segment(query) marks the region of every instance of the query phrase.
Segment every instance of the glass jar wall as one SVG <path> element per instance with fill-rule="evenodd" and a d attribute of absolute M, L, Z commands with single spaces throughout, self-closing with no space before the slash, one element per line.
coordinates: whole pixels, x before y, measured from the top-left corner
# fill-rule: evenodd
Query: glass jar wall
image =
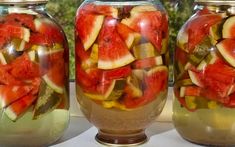
<path fill-rule="evenodd" d="M 162 110 L 166 100 L 167 92 L 169 53 L 167 48 L 168 34 L 168 18 L 162 6 L 159 2 L 155 3 L 152 1 L 104 1 L 85 1 L 80 7 L 77 12 L 75 33 L 76 37 L 76 80 L 77 98 L 80 104 L 82 111 L 90 122 L 94 124 L 99 129 L 99 133 L 96 136 L 97 141 L 104 144 L 139 144 L 145 142 L 147 138 L 144 132 L 145 128 L 155 120 Z"/>
<path fill-rule="evenodd" d="M 68 86 L 68 45 L 64 34 L 61 28 L 47 13 L 45 9 L 46 0 L 30 0 L 18 1 L 6 0 L 0 2 L 0 96 L 0 146 L 46 146 L 54 142 L 60 138 L 68 126 L 69 116 L 68 107 L 69 109 Z"/>
<path fill-rule="evenodd" d="M 187 21 L 178 34 L 177 43 L 177 47 L 175 51 L 175 64 L 174 62 L 175 76 L 174 93 L 175 97 L 173 107 L 173 121 L 176 128 L 180 135 L 187 140 L 198 144 L 222 146 L 230 146 L 235 145 L 234 136 L 235 138 L 235 119 L 234 115 L 235 111 L 235 58 L 234 54 L 235 50 L 235 37 L 234 33 L 235 23 L 234 10 L 235 2 L 231 1 L 209 0 L 196 0 L 196 13 Z"/>

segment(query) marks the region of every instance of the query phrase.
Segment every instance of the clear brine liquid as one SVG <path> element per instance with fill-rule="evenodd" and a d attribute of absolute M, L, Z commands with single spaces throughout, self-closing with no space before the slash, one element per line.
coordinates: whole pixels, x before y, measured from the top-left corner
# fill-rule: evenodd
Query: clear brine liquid
<path fill-rule="evenodd" d="M 175 127 L 180 134 L 186 139 L 193 142 L 203 142 L 208 144 L 206 145 L 213 145 L 211 144 L 222 145 L 228 145 L 235 144 L 234 135 L 235 137 L 235 116 L 234 118 L 235 111 L 234 109 L 226 108 L 218 108 L 214 110 L 206 109 L 201 109 L 194 111 L 196 112 L 191 112 L 187 110 L 179 104 L 178 100 L 174 100 L 173 109 L 173 119 Z"/>
<path fill-rule="evenodd" d="M 32 112 L 28 112 L 26 113 L 20 118 L 15 122 L 11 121 L 3 112 L 0 121 L 0 146 L 17 146 L 17 147 L 21 146 L 25 146 L 25 141 L 27 141 L 27 145 L 30 146 L 44 146 L 52 143 L 59 139 L 66 129 L 68 125 L 69 119 L 69 111 L 67 110 L 57 109 L 35 120 L 32 120 Z"/>

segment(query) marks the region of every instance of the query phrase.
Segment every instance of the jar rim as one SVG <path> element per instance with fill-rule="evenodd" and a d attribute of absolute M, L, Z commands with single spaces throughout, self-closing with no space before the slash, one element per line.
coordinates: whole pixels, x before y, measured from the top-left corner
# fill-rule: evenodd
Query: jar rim
<path fill-rule="evenodd" d="M 224 6 L 228 5 L 229 6 L 235 6 L 235 0 L 195 0 L 195 3 L 198 4 L 214 5 L 220 6 L 224 5 Z"/>
<path fill-rule="evenodd" d="M 41 4 L 46 3 L 49 1 L 47 0 L 0 0 L 0 4 Z"/>

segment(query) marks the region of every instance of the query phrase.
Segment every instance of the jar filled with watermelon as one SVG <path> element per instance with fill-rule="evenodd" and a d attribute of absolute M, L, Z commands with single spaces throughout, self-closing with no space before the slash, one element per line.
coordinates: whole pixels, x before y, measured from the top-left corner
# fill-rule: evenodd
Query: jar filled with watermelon
<path fill-rule="evenodd" d="M 125 1 L 127 0 L 111 1 L 102 0 L 98 1 L 85 1 L 77 11 L 75 23 L 76 49 L 76 86 L 77 98 L 82 111 L 88 120 L 99 129 L 96 140 L 102 144 L 135 145 L 140 144 L 145 142 L 147 138 L 144 131 L 156 118 L 161 112 L 165 103 L 167 94 L 169 53 L 167 48 L 168 36 L 168 17 L 160 2 L 149 0 Z"/>
<path fill-rule="evenodd" d="M 235 1 L 207 0 L 196 0 L 195 13 L 185 24 L 179 32 L 177 40 L 177 47 L 175 51 L 174 73 L 175 77 L 174 90 L 175 97 L 173 107 L 173 121 L 176 128 L 180 135 L 187 140 L 199 144 L 221 146 L 235 146 L 234 136 L 235 138 L 235 116 L 235 59 L 235 34 L 234 30 L 235 26 Z"/>
<path fill-rule="evenodd" d="M 58 140 L 67 128 L 69 119 L 68 105 L 69 101 L 68 94 L 68 47 L 66 38 L 60 26 L 46 13 L 45 6 L 48 0 L 5 0 L 0 2 L 0 146 L 46 146 Z"/>

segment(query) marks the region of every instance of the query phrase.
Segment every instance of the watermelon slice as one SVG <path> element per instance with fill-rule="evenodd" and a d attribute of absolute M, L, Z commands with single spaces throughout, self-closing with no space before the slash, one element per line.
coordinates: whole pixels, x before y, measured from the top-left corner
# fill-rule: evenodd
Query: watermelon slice
<path fill-rule="evenodd" d="M 117 26 L 117 30 L 120 35 L 125 42 L 128 48 L 131 48 L 133 44 L 137 44 L 139 41 L 141 37 L 141 35 L 140 34 L 135 32 L 127 26 L 121 23 L 118 23 Z"/>
<path fill-rule="evenodd" d="M 37 31 L 35 30 L 35 26 L 34 22 L 35 16 L 28 14 L 16 13 L 12 13 L 7 15 L 6 16 L 5 18 L 6 22 L 7 22 L 20 25 L 20 26 L 24 26 L 28 28 L 33 31 Z"/>
<path fill-rule="evenodd" d="M 206 15 L 196 16 L 195 17 L 191 19 L 191 20 L 188 24 L 186 30 L 187 30 L 188 38 L 188 52 L 192 52 L 193 51 L 195 46 L 201 42 L 202 42 L 203 39 L 209 34 L 210 28 L 212 25 L 216 24 L 222 20 L 222 17 L 220 15 L 216 14 L 210 14 Z"/>
<path fill-rule="evenodd" d="M 40 72 L 39 65 L 35 63 L 32 62 L 29 57 L 28 54 L 23 54 L 23 55 L 17 58 L 11 63 L 12 69 L 10 72 L 12 76 L 16 78 L 17 79 L 25 80 L 32 79 L 36 77 L 38 77 L 40 76 Z"/>
<path fill-rule="evenodd" d="M 216 45 L 216 46 L 221 54 L 224 58 L 231 66 L 235 67 L 235 40 L 231 39 L 226 39 L 222 41 Z"/>
<path fill-rule="evenodd" d="M 138 98 L 134 98 L 129 95 L 126 95 L 123 100 L 123 102 L 126 107 L 131 109 L 136 108 L 140 106 L 142 106 L 150 102 L 156 98 L 159 93 L 166 90 L 168 81 L 168 68 L 165 66 L 159 66 L 152 69 L 147 72 L 144 78 L 144 82 L 145 88 L 143 92 L 143 96 Z"/>
<path fill-rule="evenodd" d="M 48 19 L 42 18 L 38 18 L 34 20 L 35 27 L 37 32 L 41 34 L 46 38 L 51 41 L 53 42 L 51 43 L 56 43 L 63 44 L 64 42 L 64 34 L 59 27 L 60 26 L 58 26 L 52 21 Z"/>
<path fill-rule="evenodd" d="M 150 41 L 155 47 L 160 54 L 161 54 L 163 33 L 161 28 L 162 24 L 162 13 L 159 11 L 149 11 L 140 13 L 135 13 L 129 18 L 124 19 L 120 22 L 128 26 L 134 30 L 134 31 L 138 32 Z"/>
<path fill-rule="evenodd" d="M 204 87 L 204 85 L 202 80 L 203 76 L 202 78 L 203 74 L 202 76 L 201 72 L 199 72 L 188 70 L 188 73 L 192 82 L 196 85 L 200 87 Z"/>
<path fill-rule="evenodd" d="M 94 100 L 95 100 L 112 101 L 117 100 L 123 95 L 125 84 L 126 86 L 126 80 L 124 79 L 118 79 L 120 80 L 106 81 L 102 82 L 96 87 L 96 91 L 94 92 L 89 93 L 85 92 L 84 95 Z"/>
<path fill-rule="evenodd" d="M 27 42 L 29 42 L 30 38 L 30 30 L 24 27 L 21 27 L 9 24 L 0 24 L 0 32 L 1 36 L 8 36 L 17 38 L 22 39 Z"/>
<path fill-rule="evenodd" d="M 59 105 L 61 101 L 61 97 L 56 94 L 53 89 L 48 86 L 47 85 L 44 80 L 41 84 L 40 87 L 38 97 L 36 104 L 34 108 L 34 111 L 33 118 L 36 119 L 43 115 L 44 115 L 52 111 Z"/>
<path fill-rule="evenodd" d="M 92 51 L 88 50 L 86 51 L 83 46 L 80 40 L 77 40 L 75 45 L 76 51 L 76 56 L 78 60 L 79 58 L 80 62 L 86 62 L 84 61 L 89 60 L 91 52 Z"/>
<path fill-rule="evenodd" d="M 32 86 L 28 86 L 26 85 L 22 86 L 6 85 L 0 85 L 0 109 L 3 108 L 4 108 L 13 102 L 26 95 L 32 90 Z"/>
<path fill-rule="evenodd" d="M 80 64 L 76 64 L 76 80 L 79 85 L 84 89 L 89 89 L 90 87 L 94 87 L 95 86 L 99 83 L 100 79 L 100 75 L 102 74 L 101 70 L 97 69 L 92 69 L 87 72 L 83 69 L 82 68 Z M 90 90 L 86 90 L 88 91 Z"/>
<path fill-rule="evenodd" d="M 32 104 L 36 99 L 37 97 L 30 94 L 28 95 L 27 95 L 16 101 L 7 107 L 5 110 L 6 115 L 13 121 L 15 121 L 30 108 Z"/>
<path fill-rule="evenodd" d="M 157 56 L 157 57 L 146 58 L 141 60 L 138 60 L 133 63 L 133 65 L 135 69 L 150 68 L 156 66 L 162 65 L 163 63 L 162 57 L 161 56 Z"/>
<path fill-rule="evenodd" d="M 184 52 L 189 52 L 187 46 L 188 41 L 188 37 L 189 37 L 187 32 L 185 28 L 186 26 L 181 27 L 184 28 L 180 30 L 177 36 L 177 47 L 180 48 L 180 49 L 186 51 Z M 177 48 L 176 52 L 178 50 Z"/>
<path fill-rule="evenodd" d="M 17 79 L 13 76 L 10 74 L 11 67 L 8 65 L 0 65 L 0 83 L 3 84 L 8 85 L 12 84 L 17 85 L 23 84 L 22 83 L 21 81 Z"/>
<path fill-rule="evenodd" d="M 180 90 L 180 97 L 191 96 L 200 96 L 201 88 L 196 86 L 188 86 L 184 87 L 181 87 Z"/>
<path fill-rule="evenodd" d="M 65 66 L 63 63 L 61 63 L 56 66 L 52 66 L 49 70 L 46 75 L 43 76 L 43 78 L 48 85 L 49 86 L 56 92 L 62 94 L 64 93 L 64 88 L 65 80 L 64 82 L 65 76 L 65 72 L 64 74 L 65 68 L 64 70 Z"/>
<path fill-rule="evenodd" d="M 224 23 L 222 31 L 222 37 L 225 38 L 229 38 L 234 39 L 235 37 L 234 33 L 235 29 L 235 16 L 231 16 L 233 17 L 229 17 Z"/>
<path fill-rule="evenodd" d="M 98 57 L 99 57 L 98 64 L 98 68 L 103 69 L 112 69 L 124 66 L 134 61 L 135 60 L 131 53 L 129 51 L 127 46 L 123 40 L 121 38 L 116 30 L 116 28 L 117 20 L 109 17 L 108 16 L 105 20 L 104 24 L 99 36 L 98 41 L 99 48 Z"/>
<path fill-rule="evenodd" d="M 118 9 L 115 8 L 111 6 L 105 5 L 98 5 L 92 4 L 88 4 L 83 6 L 82 7 L 79 12 L 80 13 L 88 13 L 92 14 L 90 13 L 96 14 L 108 16 L 111 16 L 115 18 L 118 18 Z"/>
<path fill-rule="evenodd" d="M 38 33 L 31 33 L 29 44 L 26 45 L 30 46 L 34 45 L 47 46 L 52 46 L 53 45 L 53 41 L 51 40 L 47 37 L 42 34 Z"/>
<path fill-rule="evenodd" d="M 118 69 L 107 70 L 103 71 L 102 79 L 108 80 L 119 79 L 128 77 L 131 73 L 132 71 L 130 66 L 124 66 L 126 67 L 116 68 Z"/>
<path fill-rule="evenodd" d="M 95 91 L 91 92 L 87 93 L 89 92 L 84 92 L 84 94 L 85 96 L 95 100 L 107 100 L 111 94 L 115 86 L 116 81 L 115 80 L 111 82 L 110 81 L 104 82 L 102 82 L 98 85 L 97 85 L 95 89 L 97 90 Z"/>
<path fill-rule="evenodd" d="M 78 13 L 76 19 L 76 35 L 79 37 L 83 44 L 85 50 L 88 50 L 92 45 L 95 41 L 102 27 L 103 21 L 104 21 L 104 17 L 103 15 L 99 15 L 89 14 Z"/>

